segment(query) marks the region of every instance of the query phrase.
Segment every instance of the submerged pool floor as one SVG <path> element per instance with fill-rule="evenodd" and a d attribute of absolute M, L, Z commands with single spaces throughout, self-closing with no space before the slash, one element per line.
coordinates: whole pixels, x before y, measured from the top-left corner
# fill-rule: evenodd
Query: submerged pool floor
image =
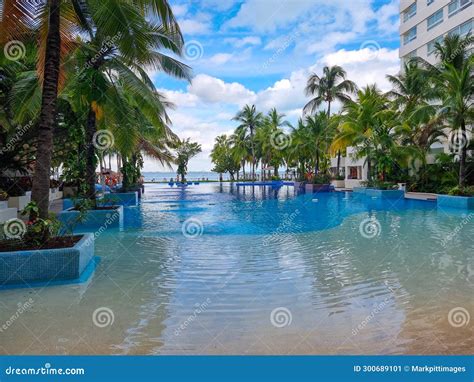
<path fill-rule="evenodd" d="M 474 216 L 460 212 L 438 210 L 435 203 L 411 200 L 381 200 L 350 193 L 295 195 L 293 187 L 234 187 L 216 184 L 201 184 L 184 188 L 155 185 L 148 186 L 140 207 L 125 208 L 125 230 L 106 230 L 96 239 L 96 254 L 101 260 L 91 277 L 84 283 L 0 291 L 0 354 L 415 354 L 471 354 L 474 346 Z"/>

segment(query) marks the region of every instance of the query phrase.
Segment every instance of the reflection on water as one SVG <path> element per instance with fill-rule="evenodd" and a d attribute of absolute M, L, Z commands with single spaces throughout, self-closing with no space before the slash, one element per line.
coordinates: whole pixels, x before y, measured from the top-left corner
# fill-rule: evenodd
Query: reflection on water
<path fill-rule="evenodd" d="M 107 231 L 96 241 L 96 253 L 103 259 L 92 278 L 85 284 L 0 291 L 0 352 L 35 354 L 308 354 L 437 354 L 470 353 L 474 347 L 473 323 L 456 328 L 449 324 L 448 315 L 452 308 L 463 307 L 472 315 L 474 288 L 474 224 L 459 212 L 438 211 L 434 203 L 413 201 L 380 201 L 353 194 L 309 195 L 295 196 L 292 188 L 242 188 L 202 184 L 185 190 L 151 185 L 141 206 L 126 210 L 124 232 Z M 95 311 L 103 306 L 113 311 L 113 324 L 102 328 L 95 325 L 92 318 Z M 183 235 L 182 226 L 191 217 L 201 224 L 201 232 L 190 238 Z M 369 217 L 377 222 L 372 239 L 361 235 L 361 223 Z M 32 308 L 17 314 L 18 307 L 32 298 Z"/>

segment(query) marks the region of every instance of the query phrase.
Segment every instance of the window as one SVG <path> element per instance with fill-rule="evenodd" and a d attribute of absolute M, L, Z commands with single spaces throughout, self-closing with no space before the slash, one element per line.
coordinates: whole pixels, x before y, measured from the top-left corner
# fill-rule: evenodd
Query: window
<path fill-rule="evenodd" d="M 427 0 L 427 6 L 432 5 L 430 4 L 434 3 L 434 0 Z"/>
<path fill-rule="evenodd" d="M 417 11 L 416 2 L 415 2 L 409 6 L 403 13 L 403 21 L 405 22 L 412 18 L 412 17 L 416 15 L 416 9 Z"/>
<path fill-rule="evenodd" d="M 441 9 L 439 10 L 427 18 L 427 30 L 429 30 L 441 23 L 443 20 L 443 9 Z"/>
<path fill-rule="evenodd" d="M 409 30 L 404 34 L 403 39 L 404 45 L 405 45 L 414 40 L 415 38 L 416 40 L 417 33 L 416 26 Z"/>
<path fill-rule="evenodd" d="M 449 17 L 453 16 L 453 15 L 462 10 L 470 5 L 472 5 L 472 0 L 452 0 L 448 5 L 448 13 Z"/>
<path fill-rule="evenodd" d="M 427 44 L 427 54 L 428 56 L 435 52 L 435 45 L 438 41 L 440 44 L 443 40 L 443 36 L 440 36 L 435 39 L 431 41 Z"/>
<path fill-rule="evenodd" d="M 449 32 L 448 34 L 451 36 L 453 35 L 457 35 L 464 36 L 470 32 L 472 32 L 473 26 L 473 21 L 472 19 L 456 27 L 450 31 Z"/>

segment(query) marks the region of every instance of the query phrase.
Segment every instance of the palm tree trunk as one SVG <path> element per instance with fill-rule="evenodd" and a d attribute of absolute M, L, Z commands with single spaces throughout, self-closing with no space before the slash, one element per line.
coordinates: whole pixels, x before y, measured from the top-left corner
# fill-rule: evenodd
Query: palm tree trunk
<path fill-rule="evenodd" d="M 340 150 L 338 150 L 337 155 L 337 161 L 336 176 L 339 176 L 340 170 L 340 166 L 341 154 Z"/>
<path fill-rule="evenodd" d="M 35 170 L 33 178 L 32 199 L 37 205 L 39 209 L 39 217 L 44 219 L 48 217 L 49 201 L 49 185 L 51 166 L 51 159 L 53 147 L 53 132 L 57 124 L 57 101 L 58 85 L 60 65 L 60 46 L 61 42 L 60 31 L 60 0 L 49 0 L 49 24 L 46 45 L 43 86 L 40 116 L 38 130 L 36 159 Z"/>
<path fill-rule="evenodd" d="M 465 142 L 462 140 L 461 142 L 462 144 L 460 148 L 459 174 L 459 187 L 464 187 L 466 180 L 466 167 L 467 147 L 469 143 L 469 141 Z M 461 122 L 461 130 L 462 138 L 466 137 L 466 128 L 465 121 L 464 118 Z"/>
<path fill-rule="evenodd" d="M 94 206 L 96 198 L 95 195 L 96 173 L 95 172 L 96 168 L 95 147 L 93 143 L 94 137 L 95 132 L 96 134 L 96 118 L 95 111 L 90 107 L 88 116 L 87 120 L 86 137 L 87 146 L 86 151 L 86 178 L 87 190 L 86 194 L 88 199 L 92 201 Z"/>

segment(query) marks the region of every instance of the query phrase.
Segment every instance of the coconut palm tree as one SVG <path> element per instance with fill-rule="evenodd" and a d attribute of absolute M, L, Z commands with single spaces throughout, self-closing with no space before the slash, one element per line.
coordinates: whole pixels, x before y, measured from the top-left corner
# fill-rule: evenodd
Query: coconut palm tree
<path fill-rule="evenodd" d="M 262 113 L 257 111 L 255 105 L 245 105 L 243 109 L 236 114 L 236 115 L 232 120 L 236 121 L 240 123 L 237 130 L 249 136 L 251 149 L 252 159 L 252 179 L 255 179 L 255 168 L 256 162 L 255 147 L 254 136 L 256 128 L 262 123 L 263 117 Z"/>
<path fill-rule="evenodd" d="M 320 78 L 316 73 L 312 73 L 308 79 L 305 91 L 306 95 L 313 98 L 304 106 L 303 111 L 306 114 L 314 114 L 323 102 L 327 103 L 327 115 L 329 118 L 331 111 L 331 105 L 334 101 L 338 101 L 344 104 L 351 100 L 350 95 L 358 90 L 356 84 L 350 80 L 346 79 L 347 75 L 346 71 L 342 67 L 335 65 L 337 66 L 325 66 L 323 69 L 323 74 Z M 339 174 L 341 152 L 337 151 L 337 174 Z"/>
<path fill-rule="evenodd" d="M 187 167 L 190 159 L 194 157 L 202 151 L 201 145 L 195 142 L 191 142 L 189 138 L 185 140 L 179 140 L 176 149 L 176 162 L 178 166 L 177 172 L 183 182 L 185 181 L 185 177 L 187 173 Z"/>

